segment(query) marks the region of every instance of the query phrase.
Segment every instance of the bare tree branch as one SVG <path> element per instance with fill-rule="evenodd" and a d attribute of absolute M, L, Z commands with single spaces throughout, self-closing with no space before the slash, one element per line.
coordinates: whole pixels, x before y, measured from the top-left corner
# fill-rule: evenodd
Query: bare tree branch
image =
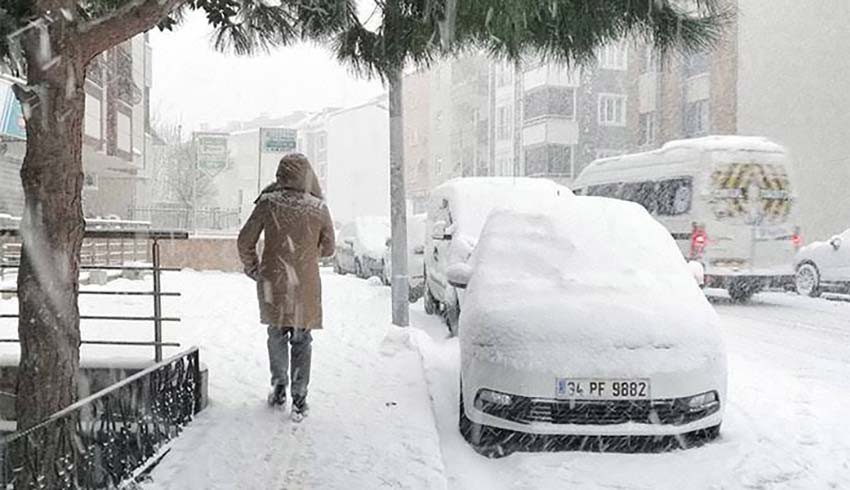
<path fill-rule="evenodd" d="M 106 50 L 121 43 L 138 34 L 149 30 L 157 25 L 175 9 L 188 2 L 188 0 L 134 0 L 109 14 L 79 26 L 80 42 L 85 57 L 89 59 Z"/>

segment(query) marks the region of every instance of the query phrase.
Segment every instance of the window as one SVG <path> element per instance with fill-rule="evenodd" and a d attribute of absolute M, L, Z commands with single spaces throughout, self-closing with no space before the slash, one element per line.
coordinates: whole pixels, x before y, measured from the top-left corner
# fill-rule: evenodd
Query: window
<path fill-rule="evenodd" d="M 686 105 L 684 126 L 685 134 L 689 137 L 704 135 L 708 133 L 710 123 L 709 114 L 709 100 L 704 99 L 689 103 Z"/>
<path fill-rule="evenodd" d="M 688 78 L 709 72 L 709 57 L 707 53 L 703 52 L 697 52 L 689 55 L 685 57 L 683 69 L 686 78 Z"/>
<path fill-rule="evenodd" d="M 643 51 L 643 58 L 640 64 L 640 70 L 641 74 L 650 73 L 656 73 L 658 70 L 658 56 L 655 50 L 650 45 L 645 47 Z"/>
<path fill-rule="evenodd" d="M 496 85 L 498 88 L 505 87 L 511 85 L 512 81 L 512 65 L 502 64 L 501 63 L 496 65 Z"/>
<path fill-rule="evenodd" d="M 84 127 L 85 135 L 99 140 L 102 139 L 102 131 L 101 100 L 98 98 L 86 93 L 85 98 L 85 114 Z"/>
<path fill-rule="evenodd" d="M 320 132 L 316 137 L 316 159 L 319 161 L 325 161 L 327 153 L 326 142 L 327 136 L 326 132 Z"/>
<path fill-rule="evenodd" d="M 655 118 L 655 112 L 640 113 L 639 120 L 639 145 L 649 145 L 654 143 L 656 135 Z"/>
<path fill-rule="evenodd" d="M 576 94 L 574 88 L 550 87 L 552 86 L 534 90 L 528 93 L 524 97 L 524 120 L 527 121 L 540 117 L 550 115 L 572 119 L 575 119 L 576 101 Z"/>
<path fill-rule="evenodd" d="M 600 62 L 600 67 L 604 69 L 617 70 L 625 71 L 627 68 L 627 50 L 624 44 L 620 43 L 615 43 L 604 46 L 599 54 Z"/>
<path fill-rule="evenodd" d="M 679 178 L 677 179 L 664 180 L 658 183 L 656 205 L 656 211 L 657 215 L 672 216 L 689 213 L 691 207 L 692 193 L 692 180 L 689 178 Z"/>
<path fill-rule="evenodd" d="M 572 166 L 573 150 L 572 146 L 556 144 L 546 144 L 527 148 L 525 151 L 525 161 L 526 175 L 530 176 L 549 175 L 568 175 L 572 177 Z"/>
<path fill-rule="evenodd" d="M 622 185 L 619 195 L 620 199 L 636 203 L 641 205 L 650 213 L 655 214 L 656 210 L 656 184 L 653 182 L 638 182 L 634 183 L 626 183 Z"/>
<path fill-rule="evenodd" d="M 598 121 L 600 125 L 607 126 L 625 126 L 626 97 L 624 95 L 612 94 L 600 94 L 598 106 Z"/>
<path fill-rule="evenodd" d="M 511 116 L 512 112 L 510 106 L 502 106 L 497 109 L 497 139 L 502 140 L 510 139 L 511 135 Z"/>
<path fill-rule="evenodd" d="M 130 153 L 132 150 L 132 124 L 130 116 L 121 112 L 117 112 L 117 139 L 116 141 L 118 150 Z"/>

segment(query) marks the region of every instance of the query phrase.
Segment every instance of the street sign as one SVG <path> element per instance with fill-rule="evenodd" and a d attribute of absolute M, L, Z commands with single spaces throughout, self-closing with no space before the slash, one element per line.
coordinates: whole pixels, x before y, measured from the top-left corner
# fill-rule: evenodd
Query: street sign
<path fill-rule="evenodd" d="M 197 132 L 193 134 L 197 154 L 197 168 L 211 177 L 213 177 L 222 171 L 227 168 L 228 152 L 227 141 L 229 136 L 225 133 L 203 132 Z"/>
<path fill-rule="evenodd" d="M 263 153 L 285 153 L 296 150 L 296 130 L 287 128 L 260 128 L 261 142 L 260 148 Z"/>
<path fill-rule="evenodd" d="M 14 94 L 12 88 L 12 82 L 4 78 L 0 78 L 0 138 L 5 137 L 11 137 L 17 139 L 26 139 L 25 122 L 21 106 Z"/>

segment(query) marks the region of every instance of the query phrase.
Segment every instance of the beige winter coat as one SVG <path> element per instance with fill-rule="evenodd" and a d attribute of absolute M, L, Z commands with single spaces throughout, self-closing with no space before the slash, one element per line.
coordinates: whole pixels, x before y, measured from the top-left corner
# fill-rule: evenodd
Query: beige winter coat
<path fill-rule="evenodd" d="M 319 258 L 331 256 L 335 248 L 334 227 L 314 173 L 306 157 L 299 154 L 289 154 L 282 159 L 278 170 L 276 183 L 266 188 L 257 200 L 255 208 L 240 232 L 237 245 L 245 273 L 256 280 L 261 322 L 267 325 L 313 329 L 322 328 L 321 282 L 319 272 Z M 258 258 L 256 248 L 260 233 L 264 233 L 262 260 Z"/>

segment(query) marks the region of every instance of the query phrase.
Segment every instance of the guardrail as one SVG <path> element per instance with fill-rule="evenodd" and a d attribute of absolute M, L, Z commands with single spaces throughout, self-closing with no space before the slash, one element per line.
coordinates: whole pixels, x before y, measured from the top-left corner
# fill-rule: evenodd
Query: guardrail
<path fill-rule="evenodd" d="M 212 230 L 216 231 L 227 230 L 237 230 L 241 224 L 241 208 L 203 208 L 195 210 L 188 208 L 134 208 L 130 209 L 130 215 L 134 218 L 150 222 L 154 228 L 161 228 L 187 230 Z"/>
<path fill-rule="evenodd" d="M 80 320 L 111 321 L 141 321 L 152 322 L 154 326 L 154 338 L 152 342 L 94 340 L 82 340 L 81 344 L 137 346 L 154 346 L 154 358 L 156 362 L 162 361 L 162 347 L 179 347 L 178 343 L 162 342 L 162 322 L 180 322 L 178 317 L 162 317 L 162 296 L 180 296 L 179 292 L 163 292 L 161 288 L 161 272 L 166 271 L 180 271 L 180 268 L 165 268 L 160 265 L 160 240 L 173 240 L 188 239 L 188 233 L 179 231 L 125 230 L 86 229 L 84 238 L 93 239 L 126 240 L 135 243 L 141 240 L 152 241 L 150 252 L 152 266 L 136 265 L 81 265 L 80 270 L 120 270 L 151 271 L 153 276 L 153 291 L 102 291 L 80 290 L 78 294 L 136 296 L 151 296 L 153 300 L 153 316 L 119 316 L 97 315 L 81 315 Z M 18 229 L 0 229 L 0 239 L 19 238 Z M 0 269 L 19 269 L 19 263 L 0 263 Z M 17 319 L 19 314 L 0 314 L 0 319 Z M 18 338 L 0 338 L 0 343 L 19 342 Z M 0 289 L 0 293 L 17 294 L 17 289 Z"/>
<path fill-rule="evenodd" d="M 198 347 L 194 347 L 127 378 L 64 409 L 32 428 L 11 434 L 0 440 L 0 488 L 37 488 L 92 489 L 115 488 L 133 478 L 142 470 L 163 456 L 166 443 L 176 437 L 201 409 L 201 378 Z M 45 448 L 57 448 L 58 459 L 47 460 Z M 24 481 L 25 474 L 36 481 Z"/>

